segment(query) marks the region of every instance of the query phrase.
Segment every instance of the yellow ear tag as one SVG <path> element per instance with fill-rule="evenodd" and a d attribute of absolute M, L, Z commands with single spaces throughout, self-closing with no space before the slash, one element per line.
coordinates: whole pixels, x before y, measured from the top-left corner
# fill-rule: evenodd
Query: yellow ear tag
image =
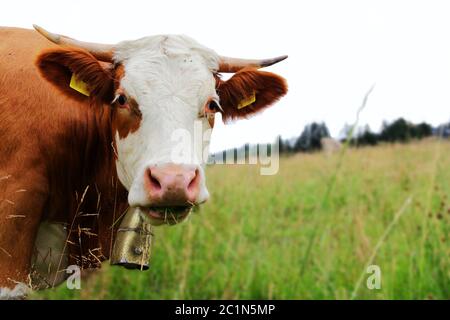
<path fill-rule="evenodd" d="M 252 95 L 248 96 L 250 97 L 245 98 L 239 103 L 238 108 L 239 109 L 241 109 L 250 105 L 256 101 L 256 95 L 254 91 L 253 91 Z"/>
<path fill-rule="evenodd" d="M 86 96 L 90 96 L 90 93 L 88 89 L 87 84 L 83 81 L 77 78 L 75 74 L 73 72 L 70 82 L 70 87 L 80 93 Z"/>

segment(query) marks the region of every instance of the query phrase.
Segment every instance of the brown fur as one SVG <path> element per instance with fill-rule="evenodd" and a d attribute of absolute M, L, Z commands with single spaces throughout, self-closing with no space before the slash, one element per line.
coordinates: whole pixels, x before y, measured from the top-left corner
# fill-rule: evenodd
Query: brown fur
<path fill-rule="evenodd" d="M 116 102 L 114 106 L 117 110 L 115 113 L 116 117 L 114 123 L 116 124 L 116 128 L 120 138 L 122 139 L 128 136 L 128 134 L 132 133 L 138 130 L 142 119 L 142 115 L 137 103 L 135 99 L 129 98 L 126 106 L 121 106 Z"/>
<path fill-rule="evenodd" d="M 220 103 L 223 111 L 221 111 L 223 120 L 226 121 L 232 119 L 245 118 L 263 110 L 271 105 L 287 93 L 287 84 L 285 79 L 273 73 L 263 71 L 259 71 L 254 68 L 245 68 L 235 74 L 229 80 L 224 81 L 218 76 L 216 76 L 216 89 L 220 98 Z M 255 91 L 256 98 L 255 102 L 243 108 L 237 109 L 240 102 L 250 96 Z"/>
<path fill-rule="evenodd" d="M 69 85 L 71 77 L 73 73 L 81 80 L 87 83 L 89 90 L 91 99 L 95 99 L 99 103 L 109 103 L 113 100 L 114 77 L 114 71 L 111 65 L 107 64 L 100 64 L 91 54 L 83 50 L 75 48 L 63 48 L 59 49 L 50 49 L 46 50 L 38 56 L 36 63 L 43 77 L 52 83 L 61 90 L 65 94 L 81 101 L 85 100 L 87 97 L 71 88 Z"/>
<path fill-rule="evenodd" d="M 125 106 L 121 106 L 117 101 L 114 105 L 115 110 L 116 109 L 115 115 L 116 117 L 113 122 L 121 140 L 129 134 L 134 132 L 139 129 L 142 118 L 142 115 L 137 102 L 133 97 L 130 97 L 120 85 L 121 80 L 125 74 L 125 70 L 123 64 L 118 64 L 115 68 L 115 95 L 124 94 L 127 98 L 127 103 Z"/>
<path fill-rule="evenodd" d="M 30 260 L 39 223 L 44 219 L 65 224 L 71 231 L 67 249 L 71 258 L 70 264 L 76 262 L 84 268 L 100 266 L 98 262 L 108 258 L 114 230 L 111 226 L 127 207 L 127 193 L 116 177 L 113 130 L 114 109 L 99 102 L 109 100 L 110 82 L 106 87 L 99 84 L 108 77 L 104 68 L 84 52 L 76 51 L 75 55 L 54 46 L 33 31 L 13 28 L 0 28 L 0 229 L 0 287 L 14 287 L 17 281 L 26 282 L 30 267 Z M 94 99 L 87 99 L 75 92 L 51 85 L 41 77 L 34 64 L 35 58 L 43 49 L 48 60 L 42 64 L 49 72 L 46 77 L 54 84 L 68 84 L 67 71 L 69 69 L 80 74 L 82 79 L 90 84 Z M 54 52 L 59 52 L 63 55 L 59 57 Z M 58 63 L 67 68 L 61 68 Z"/>

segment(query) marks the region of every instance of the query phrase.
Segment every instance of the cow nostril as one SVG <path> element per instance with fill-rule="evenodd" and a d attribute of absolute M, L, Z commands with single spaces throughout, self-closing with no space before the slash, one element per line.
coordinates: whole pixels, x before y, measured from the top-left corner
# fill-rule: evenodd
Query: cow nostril
<path fill-rule="evenodd" d="M 191 181 L 190 181 L 187 189 L 190 190 L 194 188 L 198 185 L 199 175 L 199 171 L 200 170 L 196 169 L 194 175 L 194 176 Z"/>
<path fill-rule="evenodd" d="M 160 183 L 158 179 L 154 176 L 153 175 L 150 169 L 148 169 L 147 172 L 148 177 L 151 187 L 157 190 L 160 190 L 162 188 Z"/>

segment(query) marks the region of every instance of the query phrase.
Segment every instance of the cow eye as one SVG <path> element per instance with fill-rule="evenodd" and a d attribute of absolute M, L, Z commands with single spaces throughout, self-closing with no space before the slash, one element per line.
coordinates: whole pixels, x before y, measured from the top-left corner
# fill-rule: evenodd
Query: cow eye
<path fill-rule="evenodd" d="M 207 111 L 214 113 L 219 111 L 220 110 L 220 106 L 218 104 L 215 100 L 211 100 L 208 104 L 207 109 L 208 109 Z"/>
<path fill-rule="evenodd" d="M 127 97 L 125 95 L 122 94 L 117 98 L 117 102 L 120 104 L 118 105 L 124 106 L 127 102 Z"/>

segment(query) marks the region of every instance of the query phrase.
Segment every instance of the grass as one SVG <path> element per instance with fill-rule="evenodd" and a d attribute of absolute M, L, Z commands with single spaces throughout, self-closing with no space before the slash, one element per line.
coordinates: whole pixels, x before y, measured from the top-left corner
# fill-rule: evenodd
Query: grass
<path fill-rule="evenodd" d="M 31 298 L 44 299 L 351 299 L 450 299 L 450 156 L 450 141 L 427 140 L 420 142 L 347 150 L 339 166 L 340 155 L 301 154 L 281 159 L 279 174 L 272 176 L 260 176 L 258 166 L 234 165 L 230 166 L 219 165 L 207 168 L 207 178 L 212 197 L 187 223 L 171 227 L 156 228 L 150 270 L 142 272 L 113 267 L 105 263 L 101 270 L 87 279 L 82 279 L 82 290 L 68 290 L 64 284 L 56 289 L 34 293 Z M 381 289 L 369 290 L 366 285 L 367 278 L 366 267 L 371 264 L 379 265 L 381 272 Z"/>

